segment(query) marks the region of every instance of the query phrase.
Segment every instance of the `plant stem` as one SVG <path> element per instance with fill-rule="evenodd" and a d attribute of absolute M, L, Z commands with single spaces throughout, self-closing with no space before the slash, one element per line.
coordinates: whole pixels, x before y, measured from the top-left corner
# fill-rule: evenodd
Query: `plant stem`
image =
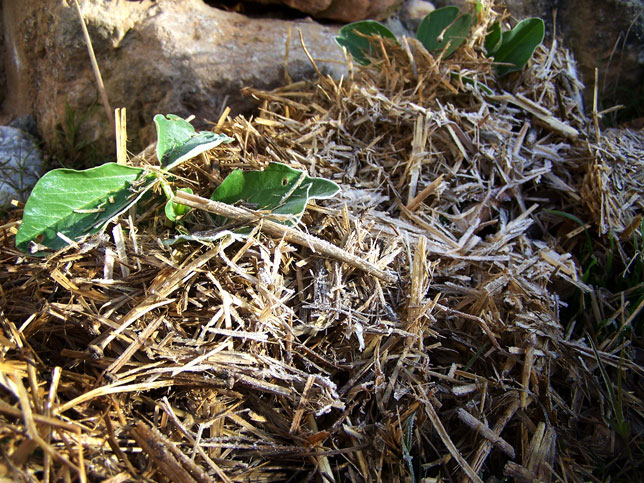
<path fill-rule="evenodd" d="M 248 209 L 211 200 L 180 191 L 175 194 L 174 202 L 213 213 L 222 216 L 244 222 L 260 222 L 262 230 L 274 236 L 281 237 L 290 242 L 309 248 L 313 251 L 340 261 L 366 272 L 386 282 L 393 283 L 397 280 L 397 276 L 378 268 L 373 264 L 326 241 L 298 230 L 268 219 L 267 215 Z"/>

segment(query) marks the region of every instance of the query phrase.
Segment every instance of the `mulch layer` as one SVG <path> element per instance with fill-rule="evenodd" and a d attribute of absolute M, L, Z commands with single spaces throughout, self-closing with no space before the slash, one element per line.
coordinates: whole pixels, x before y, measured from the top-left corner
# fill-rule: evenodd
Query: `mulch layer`
<path fill-rule="evenodd" d="M 616 257 L 629 267 L 626 244 L 640 233 L 644 202 L 644 134 L 636 131 L 601 130 L 597 109 L 584 109 L 574 58 L 555 42 L 539 48 L 525 70 L 497 80 L 480 47 L 494 12 L 450 60 L 435 59 L 413 39 L 387 45 L 385 57 L 364 68 L 349 63 L 349 74 L 340 81 L 323 75 L 266 92 L 247 88 L 259 109 L 256 117 L 223 117 L 211 127 L 236 139 L 184 164 L 174 184 L 194 189 L 193 209 L 183 225 L 193 234 L 215 233 L 208 196 L 232 169 L 262 169 L 275 160 L 337 182 L 342 190 L 335 198 L 310 204 L 299 225 L 282 233 L 268 213 L 252 212 L 250 236 L 241 238 L 232 226 L 216 240 L 166 245 L 177 231 L 164 217 L 162 196 L 145 199 L 101 233 L 40 260 L 24 255 L 13 246 L 22 211 L 0 228 L 0 478 L 16 481 L 321 481 L 499 481 L 592 481 L 629 479 L 641 472 L 644 422 L 643 339 L 619 336 L 642 317 L 642 307 L 629 306 L 624 295 L 588 283 L 578 255 L 590 232 L 614 239 Z M 619 327 L 611 337 L 598 337 L 591 327 L 609 318 Z M 137 165 L 156 165 L 153 147 L 128 161 Z M 593 301 L 571 316 L 570 307 L 581 300 Z M 621 419 L 631 422 L 628 431 L 619 431 Z"/>

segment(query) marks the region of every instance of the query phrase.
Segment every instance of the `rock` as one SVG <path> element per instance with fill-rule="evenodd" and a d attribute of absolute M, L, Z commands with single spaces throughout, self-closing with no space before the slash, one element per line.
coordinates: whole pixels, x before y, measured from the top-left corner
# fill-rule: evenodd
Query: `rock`
<path fill-rule="evenodd" d="M 13 199 L 25 202 L 31 190 L 45 170 L 42 154 L 34 138 L 30 135 L 16 128 L 8 126 L 0 126 L 0 210 L 6 210 Z"/>
<path fill-rule="evenodd" d="M 404 26 L 411 32 L 416 32 L 423 18 L 425 17 L 435 9 L 434 5 L 431 2 L 422 0 L 407 0 L 403 5 L 400 12 L 400 19 Z"/>
<path fill-rule="evenodd" d="M 399 16 L 392 16 L 381 22 L 385 26 L 398 38 L 400 38 L 404 36 L 409 37 L 415 37 L 415 32 L 409 30 L 406 26 L 401 20 Z"/>
<path fill-rule="evenodd" d="M 350 22 L 367 19 L 382 20 L 396 12 L 402 3 L 402 0 L 259 0 L 259 3 L 268 4 L 282 4 L 302 12 L 315 18 L 322 19 L 328 19 L 343 22 Z"/>
<path fill-rule="evenodd" d="M 541 18 L 547 23 L 551 25 L 552 23 L 552 12 L 554 8 L 558 8 L 557 3 L 561 5 L 571 1 L 569 0 L 505 0 L 505 2 L 497 2 L 500 6 L 505 6 L 508 11 L 512 14 L 514 18 L 519 20 L 530 17 L 537 17 Z M 558 25 L 562 19 L 557 18 Z"/>
<path fill-rule="evenodd" d="M 0 105 L 3 103 L 6 97 L 7 86 L 6 69 L 0 69 Z M 3 59 L 5 57 L 4 34 L 4 29 L 0 29 L 0 55 Z M 4 18 L 3 17 L 2 12 L 2 3 L 0 0 L 0 19 Z"/>
<path fill-rule="evenodd" d="M 202 0 L 144 0 L 136 1 L 80 0 L 111 107 L 127 107 L 129 150 L 137 152 L 155 139 L 152 118 L 157 113 L 174 113 L 182 116 L 195 115 L 195 126 L 205 127 L 204 119 L 216 121 L 225 106 L 231 106 L 233 113 L 245 112 L 255 106 L 240 93 L 242 87 L 272 88 L 285 82 L 284 67 L 291 79 L 298 80 L 313 75 L 314 71 L 299 43 L 298 28 L 311 54 L 318 61 L 321 70 L 339 76 L 346 70 L 342 50 L 334 43 L 337 27 L 321 25 L 312 21 L 289 21 L 274 19 L 253 19 L 207 6 Z M 100 99 L 74 3 L 55 0 L 3 0 L 4 38 L 7 55 L 8 98 L 3 107 L 14 116 L 31 113 L 35 115 L 40 133 L 48 148 L 61 156 L 62 144 L 59 133 L 65 126 L 66 113 L 74 116 L 77 130 L 76 141 L 82 144 L 92 142 L 97 153 L 114 153 L 113 133 Z M 109 161 L 103 157 L 96 162 Z"/>
<path fill-rule="evenodd" d="M 35 117 L 32 115 L 25 115 L 16 118 L 11 121 L 8 125 L 11 127 L 19 129 L 24 132 L 34 137 L 37 141 L 41 141 L 40 135 L 38 131 Z"/>
<path fill-rule="evenodd" d="M 644 0 L 568 0 L 558 7 L 557 20 L 557 30 L 561 32 L 565 44 L 571 48 L 577 60 L 586 88 L 584 94 L 586 105 L 592 106 L 595 67 L 599 68 L 599 108 L 604 109 L 620 103 L 627 108 L 616 115 L 618 120 L 628 119 L 644 112 L 644 14 Z"/>

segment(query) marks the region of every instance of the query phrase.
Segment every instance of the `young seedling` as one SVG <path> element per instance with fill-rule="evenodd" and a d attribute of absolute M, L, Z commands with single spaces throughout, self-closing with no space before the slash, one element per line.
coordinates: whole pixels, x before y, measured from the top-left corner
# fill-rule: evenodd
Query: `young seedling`
<path fill-rule="evenodd" d="M 472 14 L 467 13 L 461 14 L 460 10 L 456 7 L 452 6 L 448 6 L 433 11 L 426 16 L 421 22 L 416 33 L 417 38 L 429 52 L 435 55 L 437 54 L 444 59 L 448 58 L 461 46 L 468 36 L 473 20 Z"/>
<path fill-rule="evenodd" d="M 540 45 L 543 40 L 545 32 L 544 22 L 538 18 L 529 18 L 520 22 L 511 30 L 502 32 L 499 22 L 494 23 L 489 30 L 484 43 L 487 55 L 493 57 L 494 61 L 500 64 L 495 68 L 496 76 L 501 77 L 513 72 L 521 70 L 532 56 L 536 48 Z"/>
<path fill-rule="evenodd" d="M 38 181 L 25 205 L 22 221 L 15 240 L 18 249 L 40 256 L 67 246 L 70 241 L 76 242 L 88 235 L 99 232 L 111 221 L 127 210 L 141 198 L 156 181 L 160 182 L 169 201 L 174 197 L 171 189 L 163 179 L 167 172 L 187 160 L 222 143 L 233 141 L 228 136 L 207 132 L 198 134 L 188 122 L 174 115 L 156 115 L 155 120 L 158 135 L 157 152 L 162 170 L 156 172 L 142 168 L 109 163 L 85 170 L 58 169 L 48 172 Z M 166 210 L 174 219 L 186 211 L 172 203 Z"/>
<path fill-rule="evenodd" d="M 522 69 L 531 57 L 537 47 L 543 41 L 545 29 L 543 21 L 537 18 L 530 18 L 520 22 L 510 31 L 502 31 L 499 22 L 494 23 L 490 28 L 484 42 L 484 47 L 488 56 L 492 57 L 497 64 L 495 74 L 500 77 Z M 451 57 L 467 38 L 475 17 L 469 13 L 462 13 L 456 6 L 447 6 L 433 11 L 422 20 L 415 36 L 430 53 L 443 59 Z M 366 20 L 349 24 L 341 28 L 339 34 L 335 39 L 339 45 L 346 48 L 356 62 L 362 65 L 370 65 L 370 59 L 379 57 L 382 53 L 374 47 L 373 37 L 381 37 L 398 43 L 396 37 L 387 27 L 373 20 Z M 481 5 L 476 3 L 476 16 L 480 13 Z M 487 94 L 492 94 L 488 87 L 483 90 Z"/>
<path fill-rule="evenodd" d="M 25 206 L 23 220 L 16 236 L 16 245 L 20 250 L 36 255 L 43 255 L 63 248 L 71 242 L 78 242 L 85 236 L 99 232 L 111 221 L 135 204 L 154 184 L 158 183 L 167 199 L 164 210 L 166 217 L 175 223 L 188 213 L 189 207 L 176 201 L 176 195 L 166 178 L 174 168 L 205 151 L 233 140 L 227 136 L 210 132 L 196 132 L 190 123 L 175 115 L 157 115 L 154 119 L 158 133 L 157 154 L 160 164 L 160 169 L 147 169 L 111 163 L 86 170 L 57 169 L 46 174 L 39 180 Z M 298 223 L 309 199 L 329 198 L 339 191 L 338 185 L 326 179 L 309 177 L 306 173 L 281 163 L 272 163 L 263 171 L 233 171 L 212 194 L 212 200 L 230 204 L 250 204 L 275 221 L 292 226 Z M 178 192 L 193 195 L 191 188 L 179 188 Z M 187 239 L 184 234 L 174 241 Z"/>

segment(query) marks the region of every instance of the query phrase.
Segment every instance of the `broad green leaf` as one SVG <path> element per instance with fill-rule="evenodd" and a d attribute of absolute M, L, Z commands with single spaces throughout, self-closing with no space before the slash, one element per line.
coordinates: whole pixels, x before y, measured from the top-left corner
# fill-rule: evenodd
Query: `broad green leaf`
<path fill-rule="evenodd" d="M 459 8 L 452 6 L 448 6 L 433 11 L 426 16 L 421 22 L 416 34 L 417 39 L 421 42 L 428 51 L 434 54 L 442 52 L 442 58 L 447 58 L 453 54 L 466 39 L 473 21 L 472 15 L 468 13 L 461 14 Z"/>
<path fill-rule="evenodd" d="M 172 114 L 167 115 L 157 114 L 154 118 L 157 131 L 157 157 L 163 169 L 170 170 L 179 164 L 221 144 L 233 141 L 233 139 L 225 135 L 206 131 L 196 132 L 192 125 L 180 117 Z"/>
<path fill-rule="evenodd" d="M 346 25 L 341 28 L 338 36 L 335 37 L 335 41 L 341 46 L 346 47 L 353 57 L 355 61 L 363 65 L 368 65 L 370 62 L 369 57 L 374 57 L 378 56 L 378 51 L 374 49 L 368 37 L 373 36 L 380 36 L 384 38 L 392 39 L 397 42 L 395 36 L 388 28 L 376 21 L 370 20 L 365 20 Z"/>
<path fill-rule="evenodd" d="M 518 23 L 512 30 L 503 32 L 501 36 L 501 42 L 496 51 L 494 52 L 493 57 L 496 62 L 505 63 L 511 65 L 501 65 L 496 67 L 496 74 L 500 77 L 515 71 L 521 70 L 528 61 L 537 47 L 543 40 L 545 33 L 545 29 L 544 22 L 538 18 L 529 18 Z"/>
<path fill-rule="evenodd" d="M 283 163 L 271 163 L 264 171 L 248 171 L 236 170 L 229 174 L 211 196 L 211 200 L 232 204 L 242 202 L 250 205 L 255 210 L 268 210 L 275 215 L 291 215 L 287 218 L 278 218 L 278 220 L 293 225 L 299 221 L 309 199 L 322 199 L 334 196 L 339 190 L 338 184 L 323 178 L 310 178 L 305 172 L 291 168 Z"/>
<path fill-rule="evenodd" d="M 16 237 L 16 246 L 21 250 L 27 252 L 32 241 L 52 250 L 57 250 L 66 246 L 67 242 L 57 235 L 59 232 L 68 238 L 76 241 L 85 235 L 98 232 L 111 220 L 126 210 L 139 199 L 151 184 L 151 180 L 140 179 L 144 169 L 112 163 L 108 163 L 97 167 L 81 171 L 69 169 L 56 169 L 45 174 L 35 186 L 24 208 L 23 219 Z M 140 187 L 133 186 L 138 180 L 143 182 Z"/>
<path fill-rule="evenodd" d="M 174 202 L 172 199 L 168 199 L 165 206 L 165 213 L 167 218 L 172 222 L 174 222 L 180 217 L 187 213 L 190 209 L 190 207 Z M 193 195 L 193 190 L 190 188 L 181 188 L 177 191 L 182 191 Z"/>
<path fill-rule="evenodd" d="M 488 56 L 492 56 L 496 51 L 500 45 L 501 39 L 501 27 L 499 22 L 497 21 L 489 27 L 485 40 L 484 45 Z"/>

